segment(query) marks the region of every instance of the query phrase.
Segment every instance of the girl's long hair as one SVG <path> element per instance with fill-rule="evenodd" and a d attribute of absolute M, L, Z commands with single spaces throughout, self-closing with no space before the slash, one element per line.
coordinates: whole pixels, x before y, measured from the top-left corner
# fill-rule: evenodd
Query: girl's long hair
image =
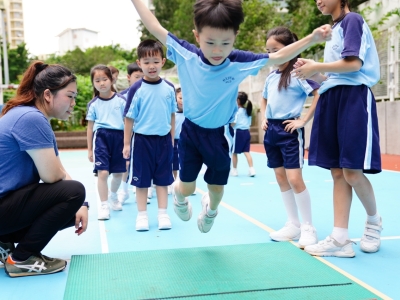
<path fill-rule="evenodd" d="M 56 95 L 58 91 L 62 89 L 72 82 L 76 82 L 76 76 L 67 68 L 58 64 L 50 65 L 45 64 L 41 61 L 34 61 L 28 68 L 23 75 L 22 80 L 17 91 L 16 96 L 6 103 L 2 111 L 2 115 L 5 115 L 8 111 L 17 106 L 23 105 L 26 106 L 37 106 L 37 104 L 44 106 L 44 99 L 43 94 L 46 89 L 49 89 L 52 94 Z"/>
<path fill-rule="evenodd" d="M 279 26 L 268 31 L 267 36 L 267 40 L 272 37 L 278 42 L 286 46 L 298 41 L 298 38 L 296 34 L 292 33 L 289 29 L 285 27 Z M 289 61 L 288 64 L 282 72 L 278 87 L 279 92 L 282 88 L 287 89 L 290 84 L 291 80 L 291 71 L 293 70 L 293 66 L 297 60 L 302 55 L 298 55 L 298 56 Z"/>
<path fill-rule="evenodd" d="M 239 92 L 238 95 L 238 99 L 241 106 L 245 107 L 247 116 L 251 116 L 252 114 L 253 106 L 251 101 L 249 100 L 248 99 L 248 95 L 244 92 Z M 245 104 L 247 103 L 247 105 Z M 245 106 L 246 105 L 246 108 Z"/>

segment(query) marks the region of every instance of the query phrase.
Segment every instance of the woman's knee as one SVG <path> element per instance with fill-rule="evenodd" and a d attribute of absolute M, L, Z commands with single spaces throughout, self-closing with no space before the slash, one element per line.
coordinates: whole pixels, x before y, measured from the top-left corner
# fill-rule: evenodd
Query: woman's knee
<path fill-rule="evenodd" d="M 83 203 L 86 197 L 86 191 L 84 186 L 81 182 L 73 180 L 65 180 L 64 182 L 66 190 L 68 191 L 67 198 L 72 201 L 75 201 L 81 204 Z"/>

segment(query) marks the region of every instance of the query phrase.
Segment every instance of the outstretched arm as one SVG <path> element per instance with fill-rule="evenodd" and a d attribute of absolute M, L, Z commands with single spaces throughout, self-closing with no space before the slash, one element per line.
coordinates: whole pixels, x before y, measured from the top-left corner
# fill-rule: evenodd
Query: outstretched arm
<path fill-rule="evenodd" d="M 142 0 L 131 0 L 137 11 L 144 25 L 149 31 L 152 34 L 164 45 L 166 45 L 166 41 L 168 33 L 168 31 L 163 27 L 161 25 L 157 19 L 153 14 L 146 6 L 143 2 Z"/>
<path fill-rule="evenodd" d="M 287 46 L 286 46 L 277 52 L 269 54 L 269 59 L 267 65 L 275 65 L 282 64 L 292 59 L 305 50 L 314 44 L 320 42 L 326 41 L 331 39 L 331 25 L 324 25 L 312 31 L 313 33 L 298 41 Z"/>

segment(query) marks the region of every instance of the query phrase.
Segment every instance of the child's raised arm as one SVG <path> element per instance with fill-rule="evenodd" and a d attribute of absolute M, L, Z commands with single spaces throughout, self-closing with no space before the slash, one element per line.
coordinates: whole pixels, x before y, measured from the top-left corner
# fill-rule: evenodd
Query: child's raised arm
<path fill-rule="evenodd" d="M 137 11 L 144 25 L 147 29 L 152 34 L 164 45 L 166 45 L 166 41 L 168 33 L 168 31 L 163 27 L 161 25 L 157 19 L 153 14 L 146 6 L 143 2 L 142 0 L 131 0 Z"/>
<path fill-rule="evenodd" d="M 331 25 L 324 25 L 315 29 L 312 34 L 309 35 L 304 38 L 281 49 L 277 52 L 269 54 L 269 59 L 267 65 L 277 65 L 282 64 L 290 60 L 311 46 L 316 43 L 323 42 L 331 39 Z"/>

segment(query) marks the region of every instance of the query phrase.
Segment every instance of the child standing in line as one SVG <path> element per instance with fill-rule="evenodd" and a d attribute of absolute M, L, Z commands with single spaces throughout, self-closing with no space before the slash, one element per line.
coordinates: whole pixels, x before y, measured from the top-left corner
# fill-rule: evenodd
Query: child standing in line
<path fill-rule="evenodd" d="M 217 212 L 230 172 L 233 130 L 230 126 L 237 111 L 237 103 L 238 85 L 249 75 L 255 75 L 262 66 L 276 63 L 280 64 L 294 57 L 313 44 L 330 38 L 330 26 L 326 25 L 314 30 L 313 34 L 294 44 L 287 47 L 278 53 L 266 54 L 255 54 L 245 51 L 233 50 L 233 45 L 241 23 L 245 20 L 241 0 L 222 1 L 210 0 L 198 0 L 194 5 L 194 18 L 195 28 L 193 32 L 201 49 L 178 38 L 161 26 L 157 19 L 141 0 L 131 0 L 146 28 L 168 48 L 168 58 L 176 64 L 180 77 L 182 90 L 185 101 L 185 120 L 183 124 L 178 147 L 180 162 L 179 180 L 175 183 L 175 192 L 174 209 L 179 218 L 187 222 L 192 216 L 192 206 L 186 197 L 192 194 L 196 187 L 196 180 L 204 162 L 208 166 L 204 178 L 208 185 L 208 192 L 202 197 L 202 210 L 197 219 L 197 224 L 200 231 L 204 233 L 209 232 L 213 225 Z"/>
<path fill-rule="evenodd" d="M 164 230 L 172 227 L 167 211 L 168 200 L 167 187 L 173 182 L 172 169 L 173 143 L 176 105 L 174 88 L 172 84 L 160 78 L 159 74 L 166 61 L 161 43 L 153 40 L 145 40 L 140 43 L 137 50 L 138 54 L 138 65 L 142 68 L 144 75 L 143 79 L 135 83 L 129 91 L 125 112 L 124 141 L 123 155 L 126 159 L 131 157 L 130 170 L 131 185 L 136 186 L 136 196 L 138 211 L 136 222 L 136 231 L 149 231 L 149 225 L 147 213 L 147 193 L 152 181 L 156 186 L 158 205 L 158 229 Z M 133 124 L 136 125 L 132 142 L 131 139 Z"/>
<path fill-rule="evenodd" d="M 179 165 L 178 144 L 181 131 L 183 122 L 184 122 L 185 117 L 183 113 L 183 107 L 182 92 L 180 87 L 175 90 L 176 94 L 177 112 L 176 110 L 175 117 L 175 131 L 174 144 L 173 165 L 173 174 L 175 181 L 177 178 L 179 169 L 180 169 Z"/>
<path fill-rule="evenodd" d="M 118 88 L 117 90 L 117 85 L 116 85 L 118 78 L 119 74 L 119 70 L 115 67 L 110 65 L 108 67 L 110 70 L 112 74 L 112 84 L 115 91 L 115 92 L 119 92 Z"/>
<path fill-rule="evenodd" d="M 277 231 L 270 233 L 270 239 L 277 241 L 284 241 L 299 240 L 300 248 L 317 243 L 317 233 L 312 223 L 311 200 L 302 176 L 302 170 L 304 159 L 304 125 L 312 118 L 318 98 L 317 90 L 320 85 L 310 80 L 300 80 L 290 75 L 297 58 L 294 58 L 288 62 L 278 65 L 278 69 L 269 74 L 266 80 L 263 93 L 263 99 L 261 105 L 261 114 L 264 118 L 261 129 L 265 130 L 264 142 L 269 168 L 273 168 L 281 193 L 288 219 L 284 227 Z M 266 47 L 268 53 L 274 53 L 298 40 L 296 35 L 285 27 L 276 27 L 268 32 Z M 314 95 L 313 103 L 304 119 L 299 119 L 308 95 Z M 299 219 L 298 211 L 301 212 L 302 224 Z"/>
<path fill-rule="evenodd" d="M 121 182 L 122 175 L 126 170 L 126 164 L 122 154 L 123 144 L 123 131 L 124 125 L 123 118 L 123 114 L 126 102 L 125 98 L 115 92 L 112 86 L 112 75 L 110 69 L 104 65 L 97 65 L 91 69 L 91 79 L 94 90 L 95 98 L 88 103 L 86 120 L 88 120 L 87 137 L 89 161 L 94 163 L 94 168 L 98 175 L 98 190 L 101 203 L 98 218 L 100 220 L 106 220 L 110 218 L 109 203 L 112 209 L 118 211 L 122 210 L 122 205 L 118 200 L 116 194 Z M 113 175 L 110 188 L 110 193 L 108 193 L 108 176 L 112 173 Z"/>
<path fill-rule="evenodd" d="M 237 100 L 238 107 L 238 111 L 232 124 L 234 129 L 234 137 L 235 141 L 234 146 L 234 150 L 232 156 L 232 163 L 233 167 L 231 171 L 231 176 L 238 176 L 237 166 L 238 158 L 237 154 L 244 153 L 248 163 L 249 167 L 249 176 L 253 178 L 256 174 L 255 170 L 253 166 L 253 161 L 250 152 L 250 139 L 251 141 L 250 129 L 252 117 L 252 111 L 253 107 L 251 102 L 248 98 L 248 95 L 244 92 L 239 92 Z"/>
<path fill-rule="evenodd" d="M 124 95 L 122 96 L 126 97 L 128 93 L 131 86 L 138 81 L 143 78 L 143 72 L 141 68 L 136 64 L 138 63 L 132 63 L 127 66 L 127 77 L 129 85 L 130 86 L 119 94 Z M 118 194 L 118 199 L 122 204 L 126 203 L 124 202 L 129 199 L 129 194 L 128 190 L 129 184 L 127 181 L 129 172 L 128 173 L 129 167 L 129 159 L 127 159 L 126 162 L 126 168 L 127 172 L 123 173 L 121 183 L 122 189 Z M 135 194 L 135 187 L 133 187 L 133 191 Z"/>
<path fill-rule="evenodd" d="M 379 250 L 381 242 L 382 220 L 378 212 L 373 187 L 364 173 L 375 174 L 381 172 L 381 162 L 379 140 L 379 133 L 375 99 L 370 88 L 378 82 L 380 77 L 379 69 L 380 67 L 378 55 L 372 34 L 366 22 L 359 14 L 350 12 L 348 0 L 316 0 L 317 8 L 325 15 L 331 15 L 333 20 L 332 40 L 326 43 L 323 63 L 301 59 L 293 73 L 300 78 L 308 78 L 313 76 L 319 81 L 323 81 L 319 90 L 320 98 L 316 108 L 311 135 L 309 158 L 309 164 L 319 166 L 323 168 L 330 169 L 334 184 L 333 194 L 334 210 L 334 226 L 332 234 L 318 244 L 306 247 L 305 251 L 313 255 L 320 256 L 354 257 L 353 242 L 349 239 L 348 226 L 353 189 L 363 205 L 367 214 L 364 233 L 360 242 L 360 247 L 362 251 L 371 253 Z M 325 75 L 314 76 L 324 71 Z"/>

